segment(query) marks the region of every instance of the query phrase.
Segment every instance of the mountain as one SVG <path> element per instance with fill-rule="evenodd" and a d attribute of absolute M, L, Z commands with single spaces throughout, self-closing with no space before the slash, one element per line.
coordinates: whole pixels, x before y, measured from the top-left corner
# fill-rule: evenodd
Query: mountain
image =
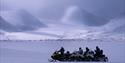
<path fill-rule="evenodd" d="M 45 27 L 47 26 L 43 23 L 39 21 L 41 20 L 39 20 L 28 12 L 24 10 L 20 10 L 16 11 L 5 11 L 1 12 L 1 16 L 0 20 L 2 23 L 1 22 L 2 26 L 1 24 L 2 27 L 0 29 L 3 29 L 7 31 L 20 31 L 33 30 L 41 27 Z M 11 28 L 10 28 L 8 27 L 13 27 Z M 15 29 L 11 29 L 13 28 L 14 28 Z"/>
<path fill-rule="evenodd" d="M 0 16 L 0 29 L 3 30 L 10 31 L 18 29 L 17 28 L 11 24 L 7 22 Z"/>
<path fill-rule="evenodd" d="M 81 25 L 94 26 L 100 26 L 105 24 L 109 21 L 105 19 L 97 16 L 83 9 L 76 6 L 72 6 L 70 7 L 66 10 L 66 14 L 65 12 L 63 19 L 62 17 L 62 22 L 65 23 L 70 24 Z"/>
<path fill-rule="evenodd" d="M 118 17 L 110 20 L 110 22 L 108 24 L 104 25 L 104 28 L 107 32 L 108 31 L 116 33 L 125 33 L 125 16 L 120 16 L 122 17 Z"/>
<path fill-rule="evenodd" d="M 125 33 L 125 25 L 121 25 L 123 26 L 120 26 L 114 29 L 113 31 L 119 33 Z"/>

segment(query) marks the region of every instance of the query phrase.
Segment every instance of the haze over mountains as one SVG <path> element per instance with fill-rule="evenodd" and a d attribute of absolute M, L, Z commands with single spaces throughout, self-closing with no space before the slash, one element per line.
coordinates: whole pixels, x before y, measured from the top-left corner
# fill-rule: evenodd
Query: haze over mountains
<path fill-rule="evenodd" d="M 7 31 L 16 29 L 16 27 L 15 27 L 9 23 L 7 22 L 0 16 L 0 29 L 5 30 Z"/>
<path fill-rule="evenodd" d="M 81 25 L 92 26 L 100 26 L 105 24 L 109 21 L 105 19 L 98 16 L 93 15 L 95 14 L 90 13 L 83 9 L 77 6 L 73 6 L 69 7 L 66 11 L 66 13 L 65 13 L 63 18 L 62 19 L 63 22 L 69 24 L 77 24 L 77 26 Z"/>
<path fill-rule="evenodd" d="M 0 10 L 5 10 L 3 11 L 11 10 L 24 9 L 28 11 L 33 13 L 35 15 L 41 17 L 39 18 L 48 19 L 59 19 L 65 14 L 62 12 L 66 11 L 67 8 L 71 6 L 77 6 L 83 9 L 84 9 L 89 12 L 95 14 L 93 15 L 99 16 L 104 18 L 109 19 L 116 17 L 119 15 L 124 13 L 125 9 L 125 2 L 124 4 L 125 0 L 114 0 L 116 1 L 112 0 L 92 0 L 94 1 L 90 0 L 60 0 L 62 1 L 58 0 L 51 1 L 49 0 L 32 0 L 32 2 L 29 0 L 1 0 L 1 7 L 0 5 L 1 9 Z"/>
<path fill-rule="evenodd" d="M 118 17 L 111 20 L 110 21 L 109 23 L 103 26 L 105 30 L 117 33 L 125 33 L 125 15 Z"/>
<path fill-rule="evenodd" d="M 56 23 L 44 23 L 45 21 L 40 20 L 36 17 L 32 15 L 28 12 L 24 10 L 10 11 L 6 11 L 1 13 L 0 22 L 0 27 L 1 33 L 3 33 L 2 37 L 5 37 L 2 39 L 7 39 L 5 38 L 9 36 L 9 39 L 33 39 L 33 37 L 36 37 L 38 39 L 53 39 L 66 38 L 70 39 L 73 38 L 77 39 L 82 38 L 99 38 L 103 38 L 108 35 L 108 33 L 113 33 L 117 34 L 122 33 L 124 34 L 125 29 L 125 18 L 124 16 L 115 18 L 110 20 L 105 20 L 107 19 L 100 18 L 84 10 L 84 11 L 78 7 L 75 6 L 74 8 L 74 6 L 69 8 L 68 9 L 64 16 L 62 18 L 64 19 L 60 19 L 60 22 Z M 50 26 L 53 25 L 55 26 Z M 5 33 L 3 32 L 6 31 Z M 25 36 L 27 37 L 22 37 Z M 120 36 L 123 37 L 125 36 Z M 105 31 L 106 33 L 104 33 Z M 103 36 L 100 36 L 101 35 Z"/>
<path fill-rule="evenodd" d="M 54 0 L 56 1 L 41 0 L 35 1 L 37 0 L 33 0 L 33 2 L 29 2 L 29 0 L 26 1 L 22 0 L 1 0 L 2 4 L 1 3 L 0 16 L 0 31 L 3 33 L 5 30 L 10 36 L 10 34 L 13 35 L 15 34 L 17 36 L 21 34 L 22 35 L 31 35 L 36 37 L 37 35 L 41 35 L 40 38 L 46 36 L 50 38 L 50 36 L 55 38 L 56 35 L 56 38 L 65 37 L 77 37 L 77 35 L 81 35 L 79 34 L 86 36 L 90 35 L 103 34 L 104 32 L 108 33 L 112 33 L 112 32 L 116 34 L 123 33 L 125 33 L 125 29 L 124 31 L 125 25 L 125 11 L 124 4 L 125 6 L 124 0 L 119 0 L 118 2 L 113 0 L 108 1 L 104 0 L 97 0 L 93 1 L 87 0 L 82 1 L 82 0 L 77 1 L 75 0 L 68 0 L 60 1 Z M 23 6 L 22 4 L 23 2 Z M 115 2 L 112 2 L 113 1 Z M 13 33 L 10 33 L 11 32 Z M 65 35 L 67 36 L 64 36 Z M 79 39 L 79 36 L 78 37 Z"/>
<path fill-rule="evenodd" d="M 70 26 L 74 26 L 75 28 L 73 29 L 77 29 L 79 25 L 80 28 L 83 28 L 83 30 L 87 28 L 87 27 L 92 28 L 96 27 L 101 29 L 102 30 L 104 29 L 108 31 L 109 30 L 114 30 L 122 28 L 121 32 L 122 31 L 124 31 L 125 19 L 124 15 L 121 17 L 119 17 L 109 20 L 96 16 L 95 15 L 84 10 L 77 6 L 72 6 L 68 8 L 67 8 L 65 13 L 64 11 L 64 16 L 62 17 L 58 23 L 52 23 L 53 25 L 57 25 L 59 29 L 60 28 L 63 28 L 62 31 L 63 31 L 64 27 L 58 24 L 63 24 L 61 25 L 65 24 L 70 27 Z M 34 16 L 27 11 L 23 10 L 18 10 L 14 11 L 1 11 L 0 22 L 0 27 L 1 25 L 0 29 L 10 32 L 8 31 L 25 31 L 38 29 L 43 28 L 45 28 L 51 24 L 51 22 L 45 23 L 46 22 L 45 20 L 41 20 L 38 18 Z"/>
<path fill-rule="evenodd" d="M 28 12 L 24 10 L 18 10 L 16 11 L 5 11 L 1 12 L 1 16 L 0 19 L 1 19 L 0 23 L 1 29 L 5 30 L 6 31 L 14 31 L 12 32 L 19 31 L 23 31 L 36 29 L 42 27 L 40 28 L 45 27 L 47 26 L 43 23 L 39 21 L 41 20 L 39 20 Z"/>

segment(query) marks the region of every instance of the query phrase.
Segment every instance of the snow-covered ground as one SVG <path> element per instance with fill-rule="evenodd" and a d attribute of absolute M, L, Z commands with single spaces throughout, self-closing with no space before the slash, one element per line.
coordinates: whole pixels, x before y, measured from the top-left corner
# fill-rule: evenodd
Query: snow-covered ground
<path fill-rule="evenodd" d="M 0 10 L 0 63 L 48 63 L 48 60 L 53 52 L 58 49 L 62 46 L 67 50 L 71 51 L 78 50 L 79 47 L 85 48 L 87 46 L 92 49 L 93 49 L 97 46 L 98 46 L 103 49 L 105 54 L 109 57 L 109 62 L 107 63 L 125 63 L 125 34 L 125 14 L 121 14 L 124 13 L 124 2 L 120 1 L 121 2 L 119 8 L 117 4 L 114 7 L 114 2 L 113 4 L 108 1 L 105 2 L 109 2 L 106 5 L 104 1 L 100 1 L 101 5 L 96 3 L 89 3 L 93 5 L 91 6 L 86 5 L 86 2 L 81 2 L 81 0 L 79 2 L 77 5 L 75 3 L 71 5 L 72 4 L 69 5 L 70 0 L 68 1 L 61 1 L 54 2 L 56 1 L 51 1 L 51 2 L 47 0 L 44 2 L 44 0 L 42 1 L 37 1 L 35 4 L 35 0 L 32 2 L 22 0 L 17 2 L 16 0 L 11 1 L 7 0 L 6 1 L 2 0 L 1 2 L 3 2 L 1 6 L 2 10 Z M 71 0 L 75 2 L 77 1 L 75 0 Z M 40 3 L 46 3 L 45 5 Z M 85 5 L 80 5 L 84 3 Z M 95 9 L 99 8 L 98 10 Z M 58 4 L 55 3 L 59 2 L 58 3 Z M 94 6 L 95 8 L 92 7 Z M 114 8 L 115 10 L 112 9 Z M 108 16 L 106 17 L 103 16 Z"/>
<path fill-rule="evenodd" d="M 94 31 L 92 30 L 93 31 L 89 30 L 76 29 L 62 30 L 65 28 L 60 28 L 62 29 L 58 28 L 57 29 L 51 28 L 43 28 L 45 29 L 41 29 L 33 31 L 19 32 L 10 32 L 0 31 L 0 40 L 42 40 L 53 39 L 57 40 L 55 39 L 79 39 L 90 40 L 94 40 L 107 41 L 111 41 L 118 42 L 125 41 L 125 34 L 123 33 L 114 33 L 101 31 L 95 30 Z"/>
<path fill-rule="evenodd" d="M 95 40 L 96 41 L 88 42 L 84 41 L 80 40 L 82 41 L 77 40 L 79 41 L 69 40 L 59 40 L 51 41 L 47 40 L 49 41 L 0 41 L 0 63 L 49 63 L 48 59 L 50 59 L 51 54 L 56 50 L 60 49 L 61 45 L 62 46 L 67 50 L 71 51 L 72 52 L 76 50 L 78 50 L 79 47 L 82 47 L 84 51 L 85 49 L 85 47 L 89 47 L 90 49 L 94 50 L 96 46 L 98 46 L 102 49 L 104 50 L 104 55 L 105 53 L 107 57 L 108 55 L 109 60 L 110 61 L 106 63 L 125 63 L 125 44 L 124 40 L 123 42 L 99 42 Z"/>

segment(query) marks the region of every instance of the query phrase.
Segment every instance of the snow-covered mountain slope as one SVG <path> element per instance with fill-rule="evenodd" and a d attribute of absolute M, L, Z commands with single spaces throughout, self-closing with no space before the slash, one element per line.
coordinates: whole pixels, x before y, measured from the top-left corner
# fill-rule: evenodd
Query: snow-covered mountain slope
<path fill-rule="evenodd" d="M 39 20 L 28 12 L 24 10 L 19 10 L 15 11 L 3 11 L 2 13 L 2 10 L 0 16 L 1 14 L 1 24 L 4 24 L 1 26 L 5 29 L 7 30 L 5 31 L 20 31 L 31 30 L 36 29 L 41 27 L 45 27 L 47 26 L 43 23 L 39 21 L 41 20 Z M 15 28 L 13 29 L 9 28 L 12 27 L 12 26 L 17 28 L 16 30 Z M 5 26 L 11 26 L 7 29 L 5 28 L 8 28 L 3 26 Z"/>
<path fill-rule="evenodd" d="M 63 17 L 62 20 L 62 22 L 70 24 L 77 25 L 77 26 L 80 25 L 95 26 L 100 26 L 105 24 L 109 21 L 105 19 L 95 15 L 83 9 L 78 7 L 79 6 L 72 6 L 70 7 L 66 10 L 66 12 Z"/>
<path fill-rule="evenodd" d="M 0 29 L 3 30 L 9 31 L 14 30 L 18 29 L 17 28 L 11 24 L 7 22 L 0 16 Z"/>
<path fill-rule="evenodd" d="M 104 30 L 108 32 L 123 33 L 125 33 L 125 16 L 120 16 L 122 17 L 118 17 L 110 20 L 110 22 L 102 27 L 101 26 L 102 30 Z"/>
<path fill-rule="evenodd" d="M 125 35 L 125 25 L 121 25 L 123 26 L 120 26 L 114 29 L 113 31 L 117 33 L 124 33 Z"/>
<path fill-rule="evenodd" d="M 113 31 L 116 33 L 121 33 L 125 34 L 125 16 L 123 17 L 119 20 L 118 19 L 119 22 L 117 23 L 122 24 L 120 26 L 116 27 Z"/>
<path fill-rule="evenodd" d="M 125 36 L 124 36 L 120 34 L 116 34 L 119 33 L 124 32 L 125 21 L 125 17 L 120 17 L 110 20 L 110 22 L 104 20 L 88 12 L 83 10 L 76 6 L 72 6 L 74 7 L 70 7 L 66 13 L 66 17 L 65 15 L 60 24 L 60 22 L 54 23 L 47 21 L 49 22 L 45 24 L 40 20 L 39 20 L 32 15 L 28 12 L 24 10 L 15 11 L 11 11 L 1 12 L 0 23 L 0 29 L 3 30 L 2 32 L 5 35 L 1 34 L 0 36 L 2 37 L 1 40 L 9 40 L 7 39 L 14 40 L 33 40 L 50 39 L 86 39 L 84 40 L 92 39 L 107 40 L 105 39 L 114 40 L 118 40 L 120 39 L 125 40 Z M 22 32 L 14 32 L 16 31 L 24 31 Z M 7 31 L 5 34 L 3 31 Z M 111 33 L 113 32 L 118 32 L 116 33 Z M 71 24 L 73 25 L 70 25 Z M 74 26 L 75 25 L 77 26 Z M 95 26 L 97 27 L 94 27 Z"/>
<path fill-rule="evenodd" d="M 25 32 L 14 32 L 13 33 L 11 32 L 12 33 L 8 32 L 5 33 L 0 35 L 1 39 L 0 37 L 0 40 L 48 40 L 48 39 L 52 40 L 56 40 L 61 39 L 61 40 L 66 39 L 83 40 L 88 42 L 89 41 L 97 40 L 98 41 L 105 41 L 109 42 L 110 41 L 115 41 L 113 42 L 117 41 L 118 42 L 125 41 L 125 34 L 120 34 L 105 32 L 95 31 L 81 30 L 77 30 L 63 31 L 58 29 L 58 31 L 44 29 L 44 30 L 31 31 Z M 55 30 L 57 30 L 56 28 Z"/>

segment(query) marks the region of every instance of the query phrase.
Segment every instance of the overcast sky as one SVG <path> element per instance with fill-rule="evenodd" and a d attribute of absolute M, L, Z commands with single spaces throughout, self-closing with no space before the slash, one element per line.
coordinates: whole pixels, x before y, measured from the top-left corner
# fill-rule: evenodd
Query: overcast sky
<path fill-rule="evenodd" d="M 1 2 L 1 10 L 11 10 L 24 9 L 30 12 L 39 17 L 46 19 L 60 19 L 64 14 L 64 13 L 68 7 L 75 6 L 77 6 L 83 9 L 96 15 L 101 17 L 109 19 L 109 18 L 118 16 L 124 13 L 125 11 L 125 0 L 0 0 Z"/>

